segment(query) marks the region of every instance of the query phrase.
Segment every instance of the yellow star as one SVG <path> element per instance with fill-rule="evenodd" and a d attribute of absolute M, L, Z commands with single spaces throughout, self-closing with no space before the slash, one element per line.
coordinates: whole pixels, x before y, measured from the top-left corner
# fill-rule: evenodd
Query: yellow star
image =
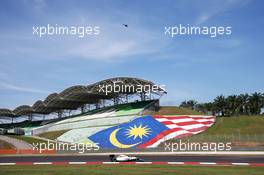
<path fill-rule="evenodd" d="M 138 137 L 140 137 L 142 140 L 143 136 L 147 137 L 150 133 L 151 132 L 150 127 L 149 129 L 147 125 L 143 127 L 142 128 L 142 124 L 141 124 L 138 126 L 134 125 L 133 128 L 131 125 L 128 130 L 127 128 L 127 133 L 125 134 L 129 137 L 127 138 L 134 137 L 133 139 L 135 140 Z"/>

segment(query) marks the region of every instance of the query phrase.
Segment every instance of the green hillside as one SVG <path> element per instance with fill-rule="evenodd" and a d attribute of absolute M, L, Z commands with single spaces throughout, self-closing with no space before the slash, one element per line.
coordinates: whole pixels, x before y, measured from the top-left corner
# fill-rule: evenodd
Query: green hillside
<path fill-rule="evenodd" d="M 147 111 L 143 114 L 150 115 L 199 115 L 203 113 L 201 113 L 188 108 L 179 107 L 173 106 L 161 106 L 159 110 L 157 112 Z"/>
<path fill-rule="evenodd" d="M 70 130 L 61 130 L 59 131 L 55 131 L 47 132 L 37 135 L 40 137 L 46 138 L 51 140 L 55 140 L 56 139 L 60 136 Z"/>
<path fill-rule="evenodd" d="M 206 131 L 196 135 L 182 139 L 182 140 L 187 141 L 187 140 L 191 142 L 230 142 L 234 145 L 232 146 L 253 147 L 264 147 L 264 128 L 263 130 L 264 122 L 264 117 L 259 115 L 260 116 L 253 116 L 225 117 L 217 118 L 216 123 Z"/>

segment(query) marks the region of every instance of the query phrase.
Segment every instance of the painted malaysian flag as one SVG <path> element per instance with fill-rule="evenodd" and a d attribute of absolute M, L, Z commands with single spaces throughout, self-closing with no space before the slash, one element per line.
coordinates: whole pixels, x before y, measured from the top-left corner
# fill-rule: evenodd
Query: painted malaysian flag
<path fill-rule="evenodd" d="M 168 140 L 174 138 L 181 138 L 202 132 L 209 128 L 215 122 L 215 118 L 212 116 L 195 116 L 186 115 L 182 116 L 146 116 L 138 118 L 130 122 L 108 128 L 100 131 L 88 137 L 91 141 L 98 144 L 100 148 L 150 148 L 157 147 L 160 143 Z"/>

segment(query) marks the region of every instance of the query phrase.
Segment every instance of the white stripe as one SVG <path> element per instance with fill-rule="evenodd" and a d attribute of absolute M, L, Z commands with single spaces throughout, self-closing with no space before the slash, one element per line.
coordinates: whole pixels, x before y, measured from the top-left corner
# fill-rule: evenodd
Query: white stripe
<path fill-rule="evenodd" d="M 168 164 L 184 164 L 184 162 L 168 162 Z"/>
<path fill-rule="evenodd" d="M 152 144 L 146 147 L 149 148 L 153 148 L 157 146 L 162 142 L 169 140 L 176 137 L 176 136 L 188 133 L 191 133 L 185 130 L 181 130 L 179 131 L 173 132 L 165 136 L 161 139 L 158 140 Z"/>
<path fill-rule="evenodd" d="M 191 124 L 193 125 L 189 125 L 179 126 L 182 128 L 186 130 L 188 130 L 198 128 L 206 126 L 202 124 Z"/>
<path fill-rule="evenodd" d="M 214 162 L 201 162 L 198 164 L 205 165 L 216 165 L 216 163 Z"/>
<path fill-rule="evenodd" d="M 248 163 L 230 163 L 233 165 L 251 165 Z"/>
<path fill-rule="evenodd" d="M 0 163 L 0 167 L 2 165 L 15 165 L 17 163 Z"/>
<path fill-rule="evenodd" d="M 181 127 L 175 124 L 167 124 L 166 127 L 168 127 L 170 129 L 178 128 L 183 129 Z"/>
<path fill-rule="evenodd" d="M 209 125 L 197 124 L 191 125 L 179 126 L 175 124 L 170 124 L 165 126 L 168 127 L 170 129 L 175 129 L 176 128 L 184 130 L 189 130 L 203 127 L 207 127 L 207 128 L 211 126 L 211 124 Z M 205 128 L 206 129 L 202 128 L 204 130 L 200 130 L 203 131 L 207 129 Z"/>
<path fill-rule="evenodd" d="M 133 152 L 115 152 L 93 153 L 84 153 L 83 155 L 91 156 L 92 155 L 99 155 L 108 156 L 111 154 L 121 155 L 122 154 L 134 156 L 135 155 L 172 155 L 185 155 L 183 154 L 192 155 L 264 155 L 264 151 L 217 151 L 219 152 L 211 151 L 190 151 L 172 152 L 163 151 L 161 152 L 138 152 L 140 151 L 136 152 L 135 151 Z M 69 154 L 64 154 L 67 155 L 71 155 Z"/>
<path fill-rule="evenodd" d="M 209 122 L 214 122 L 214 119 L 198 119 L 195 121 L 202 122 L 206 122 L 211 121 Z"/>
<path fill-rule="evenodd" d="M 152 164 L 152 162 L 134 162 L 137 164 Z"/>
<path fill-rule="evenodd" d="M 41 165 L 52 164 L 52 162 L 33 162 L 34 165 Z"/>
<path fill-rule="evenodd" d="M 69 162 L 69 164 L 86 164 L 86 162 Z"/>
<path fill-rule="evenodd" d="M 191 118 L 179 119 L 175 119 L 161 118 L 157 118 L 156 120 L 160 121 L 158 122 L 162 122 L 169 121 L 175 123 L 187 122 L 191 121 L 195 121 L 195 120 Z"/>
<path fill-rule="evenodd" d="M 189 122 L 193 121 L 200 122 L 205 122 L 209 121 L 213 122 L 216 120 L 213 118 L 203 118 L 203 119 L 189 118 L 177 119 L 173 118 L 175 119 L 163 118 L 156 118 L 156 120 L 160 121 L 158 122 L 162 122 L 169 121 L 175 123 Z"/>
<path fill-rule="evenodd" d="M 119 164 L 119 162 L 102 162 L 102 164 Z"/>

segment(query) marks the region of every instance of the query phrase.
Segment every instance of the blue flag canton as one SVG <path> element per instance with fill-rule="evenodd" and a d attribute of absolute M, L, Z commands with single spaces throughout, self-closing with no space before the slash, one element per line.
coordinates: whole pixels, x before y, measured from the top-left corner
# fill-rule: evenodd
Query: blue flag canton
<path fill-rule="evenodd" d="M 145 116 L 136 119 L 128 123 L 123 124 L 116 126 L 100 131 L 89 137 L 89 139 L 93 141 L 94 143 L 98 143 L 100 148 L 133 148 L 150 140 L 163 131 L 170 129 L 164 125 L 156 120 L 151 116 Z"/>

